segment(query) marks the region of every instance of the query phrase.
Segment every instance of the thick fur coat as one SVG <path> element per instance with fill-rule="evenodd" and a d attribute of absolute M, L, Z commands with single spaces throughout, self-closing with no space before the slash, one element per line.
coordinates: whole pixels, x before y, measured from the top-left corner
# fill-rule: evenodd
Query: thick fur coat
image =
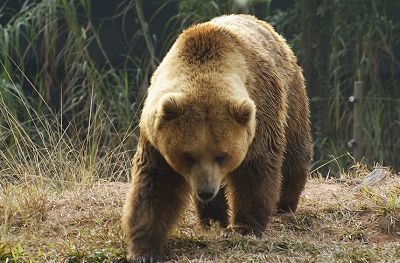
<path fill-rule="evenodd" d="M 133 162 L 132 177 L 132 186 L 123 211 L 123 228 L 128 240 L 128 260 L 136 261 L 158 260 L 169 231 L 176 221 L 189 196 L 195 196 L 200 219 L 203 226 L 207 226 L 210 220 L 217 220 L 223 228 L 229 225 L 231 229 L 247 234 L 261 235 L 271 215 L 278 209 L 278 212 L 295 211 L 301 193 L 306 182 L 307 174 L 312 155 L 308 101 L 302 72 L 292 51 L 283 38 L 267 23 L 246 15 L 232 15 L 215 18 L 209 22 L 196 25 L 184 31 L 174 44 L 152 77 L 140 122 L 140 138 Z"/>

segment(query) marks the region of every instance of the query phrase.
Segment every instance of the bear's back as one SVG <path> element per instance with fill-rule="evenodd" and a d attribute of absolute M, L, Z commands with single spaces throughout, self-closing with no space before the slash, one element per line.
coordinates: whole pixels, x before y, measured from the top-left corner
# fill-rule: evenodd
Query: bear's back
<path fill-rule="evenodd" d="M 266 60 L 276 66 L 279 71 L 288 73 L 296 70 L 297 62 L 292 50 L 286 42 L 284 38 L 277 33 L 270 24 L 259 20 L 253 16 L 249 15 L 230 15 L 218 17 L 210 21 L 212 23 L 218 26 L 220 26 L 234 33 L 239 38 L 241 42 L 245 44 L 245 48 L 252 52 L 255 52 L 259 59 Z"/>

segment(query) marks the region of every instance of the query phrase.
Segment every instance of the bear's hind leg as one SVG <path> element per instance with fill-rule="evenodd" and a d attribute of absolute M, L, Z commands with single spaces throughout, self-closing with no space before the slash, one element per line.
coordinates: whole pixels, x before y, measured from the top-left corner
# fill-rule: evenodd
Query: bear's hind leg
<path fill-rule="evenodd" d="M 206 229 L 210 227 L 210 221 L 214 221 L 218 222 L 221 227 L 226 228 L 229 222 L 228 207 L 225 195 L 225 187 L 221 187 L 216 197 L 212 200 L 206 203 L 199 201 L 196 197 L 195 204 L 196 202 L 196 207 L 200 221 L 202 227 Z"/>
<path fill-rule="evenodd" d="M 295 212 L 297 208 L 298 201 L 306 183 L 308 171 L 312 156 L 311 143 L 311 138 L 304 138 L 301 142 L 294 145 L 289 139 L 288 143 L 286 153 L 282 169 L 283 178 L 282 182 L 280 199 L 278 205 L 278 213 Z"/>
<path fill-rule="evenodd" d="M 288 120 L 285 133 L 286 135 L 286 151 L 282 168 L 282 183 L 280 199 L 278 206 L 278 213 L 295 212 L 301 193 L 303 190 L 306 183 L 309 167 L 312 157 L 312 150 L 311 129 L 309 121 L 310 115 L 306 92 L 305 93 L 304 81 L 301 73 L 294 76 L 291 88 L 291 96 L 288 96 L 289 99 Z"/>

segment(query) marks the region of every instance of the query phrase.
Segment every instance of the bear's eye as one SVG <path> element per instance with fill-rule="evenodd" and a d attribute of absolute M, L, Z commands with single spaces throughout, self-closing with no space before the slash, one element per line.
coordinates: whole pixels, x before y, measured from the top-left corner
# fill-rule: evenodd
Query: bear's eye
<path fill-rule="evenodd" d="M 193 154 L 187 152 L 183 152 L 185 153 L 182 153 L 182 158 L 186 163 L 191 164 L 195 163 L 196 161 L 195 156 L 194 158 Z"/>
<path fill-rule="evenodd" d="M 227 161 L 229 158 L 228 154 L 226 153 L 222 153 L 220 154 L 215 157 L 215 161 L 217 164 L 222 165 L 227 162 Z"/>

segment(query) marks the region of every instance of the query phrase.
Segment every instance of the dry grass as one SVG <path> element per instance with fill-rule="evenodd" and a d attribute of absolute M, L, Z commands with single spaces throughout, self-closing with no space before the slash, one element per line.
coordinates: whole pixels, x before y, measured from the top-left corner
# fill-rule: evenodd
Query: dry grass
<path fill-rule="evenodd" d="M 400 261 L 400 179 L 392 173 L 378 184 L 354 188 L 369 171 L 365 168 L 343 175 L 341 182 L 321 179 L 311 179 L 302 197 L 299 210 L 296 214 L 276 216 L 272 219 L 262 239 L 237 235 L 226 237 L 222 229 L 215 225 L 208 231 L 204 231 L 199 227 L 191 205 L 185 212 L 181 221 L 171 234 L 171 238 L 166 251 L 166 258 L 174 262 L 322 262 L 393 262 Z M 16 262 L 27 261 L 85 262 L 124 261 L 124 242 L 120 227 L 120 214 L 124 197 L 129 185 L 125 183 L 97 183 L 91 186 L 77 187 L 70 191 L 57 191 L 48 189 L 43 185 L 31 186 L 27 184 L 11 185 L 3 185 L 0 200 L 0 261 L 8 260 Z"/>

